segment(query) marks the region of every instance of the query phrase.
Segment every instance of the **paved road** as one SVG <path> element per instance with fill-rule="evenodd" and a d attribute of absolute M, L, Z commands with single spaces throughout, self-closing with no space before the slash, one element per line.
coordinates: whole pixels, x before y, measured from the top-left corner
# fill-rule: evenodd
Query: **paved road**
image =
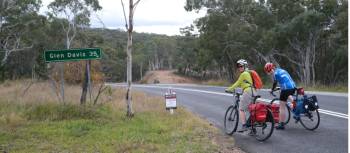
<path fill-rule="evenodd" d="M 284 131 L 275 130 L 272 136 L 266 142 L 258 142 L 252 137 L 241 134 L 234 134 L 236 145 L 246 152 L 253 153 L 300 153 L 304 152 L 311 153 L 344 153 L 348 152 L 348 94 L 340 94 L 320 93 L 312 93 L 317 95 L 321 109 L 320 110 L 321 122 L 319 128 L 314 131 L 305 130 L 300 124 L 295 124 L 292 119 Z M 196 113 L 205 118 L 223 131 L 223 123 L 225 111 L 232 101 L 232 95 L 224 93 L 224 87 L 203 86 L 193 85 L 134 85 L 133 88 L 154 95 L 162 96 L 169 87 L 176 91 L 178 104 L 185 107 L 191 111 Z M 266 91 L 260 91 L 259 94 L 266 99 L 273 99 Z M 121 86 L 121 84 L 110 84 L 113 86 Z"/>

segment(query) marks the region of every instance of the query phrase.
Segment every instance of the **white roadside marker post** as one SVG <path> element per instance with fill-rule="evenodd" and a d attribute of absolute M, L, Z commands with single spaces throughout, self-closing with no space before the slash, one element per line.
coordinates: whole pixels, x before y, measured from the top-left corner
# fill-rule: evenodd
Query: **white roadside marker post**
<path fill-rule="evenodd" d="M 176 95 L 175 91 L 173 91 L 170 87 L 167 92 L 165 94 L 165 100 L 166 110 L 170 110 L 170 114 L 173 114 L 174 113 L 174 109 L 176 109 L 177 108 L 176 103 Z"/>

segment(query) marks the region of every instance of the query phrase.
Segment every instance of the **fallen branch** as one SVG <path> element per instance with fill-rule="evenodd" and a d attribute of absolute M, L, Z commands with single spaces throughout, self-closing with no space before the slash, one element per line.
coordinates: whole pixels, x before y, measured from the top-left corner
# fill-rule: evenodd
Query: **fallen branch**
<path fill-rule="evenodd" d="M 99 88 L 98 93 L 94 101 L 94 106 L 96 104 L 99 97 L 101 93 L 103 93 L 107 88 L 107 87 L 106 85 L 103 89 L 104 83 L 101 83 L 100 87 Z"/>
<path fill-rule="evenodd" d="M 24 97 L 26 93 L 34 83 L 34 81 L 31 81 L 27 87 L 25 89 L 22 94 L 22 97 Z"/>

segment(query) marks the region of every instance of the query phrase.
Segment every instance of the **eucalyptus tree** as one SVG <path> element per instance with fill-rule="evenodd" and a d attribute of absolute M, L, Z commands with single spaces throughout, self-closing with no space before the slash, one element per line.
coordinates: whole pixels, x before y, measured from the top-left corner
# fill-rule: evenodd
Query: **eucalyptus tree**
<path fill-rule="evenodd" d="M 323 35 L 337 24 L 335 18 L 338 14 L 340 6 L 341 7 L 348 4 L 344 2 L 330 0 L 321 2 L 319 1 L 311 1 L 285 2 L 293 6 L 287 8 L 294 8 L 294 10 L 286 11 L 288 10 L 282 2 L 274 0 L 270 0 L 270 8 L 278 17 L 282 16 L 284 17 L 279 18 L 275 27 L 274 28 L 276 42 L 281 45 L 276 49 L 280 51 L 274 51 L 274 54 L 291 63 L 295 66 L 295 72 L 300 80 L 306 85 L 314 85 L 316 81 L 316 69 L 317 53 L 321 46 L 320 42 Z M 283 16 L 289 16 L 289 19 Z M 277 3 L 281 5 L 276 5 Z"/>
<path fill-rule="evenodd" d="M 278 65 L 281 64 L 288 69 L 292 70 L 292 74 L 297 76 L 300 81 L 306 85 L 315 84 L 317 79 L 322 80 L 322 77 L 333 78 L 340 78 L 340 76 L 346 76 L 347 66 L 340 67 L 338 72 L 332 65 L 338 65 L 340 64 L 347 65 L 347 60 L 341 57 L 347 57 L 347 19 L 347 0 L 332 0 L 320 1 L 316 0 L 310 1 L 305 0 L 301 1 L 279 0 L 262 0 L 258 1 L 250 0 L 187 0 L 185 8 L 187 11 L 198 10 L 202 8 L 207 8 L 207 15 L 201 18 L 197 21 L 196 25 L 200 30 L 199 44 L 202 51 L 205 49 L 208 55 L 221 65 L 225 65 L 231 75 L 230 67 L 237 58 L 247 58 L 254 64 L 259 65 L 268 61 L 272 61 Z M 325 67 L 330 70 L 331 74 L 323 74 L 321 63 L 332 63 Z"/>
<path fill-rule="evenodd" d="M 132 79 L 132 50 L 133 36 L 132 38 L 133 28 L 134 24 L 133 19 L 136 7 L 139 4 L 140 0 L 136 0 L 135 4 L 133 0 L 129 0 L 129 17 L 127 21 L 124 5 L 123 0 L 121 0 L 122 6 L 123 6 L 125 21 L 125 27 L 127 31 L 128 35 L 127 48 L 126 50 L 127 54 L 127 85 L 128 87 L 126 95 L 127 107 L 127 116 L 129 117 L 133 117 L 134 113 L 132 107 L 131 87 Z"/>
<path fill-rule="evenodd" d="M 0 3 L 0 50 L 1 60 L 0 67 L 2 67 L 6 64 L 9 57 L 13 52 L 27 50 L 33 47 L 33 42 L 30 41 L 29 37 L 26 37 L 31 30 L 30 27 L 32 25 L 37 21 L 35 17 L 40 7 L 41 1 L 39 0 L 28 0 L 24 1 L 12 0 L 2 0 Z"/>

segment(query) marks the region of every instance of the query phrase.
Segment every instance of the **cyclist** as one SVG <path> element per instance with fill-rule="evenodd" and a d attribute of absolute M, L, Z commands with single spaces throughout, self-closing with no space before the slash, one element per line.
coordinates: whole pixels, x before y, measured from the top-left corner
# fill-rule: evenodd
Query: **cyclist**
<path fill-rule="evenodd" d="M 245 112 L 248 111 L 248 106 L 253 99 L 252 95 L 255 95 L 255 93 L 251 93 L 252 91 L 255 92 L 255 89 L 250 89 L 252 88 L 251 85 L 249 85 L 253 83 L 252 78 L 249 72 L 248 71 L 248 64 L 246 60 L 242 59 L 241 59 L 237 61 L 236 65 L 240 73 L 241 73 L 237 81 L 230 87 L 224 90 L 227 92 L 233 92 L 234 89 L 238 87 L 241 88 L 242 88 L 243 92 L 242 98 L 240 101 L 239 106 L 240 114 L 240 118 L 242 125 L 241 129 L 238 130 L 238 132 L 243 132 L 248 130 L 246 123 L 246 117 Z M 247 83 L 245 81 L 249 82 L 250 84 Z"/>
<path fill-rule="evenodd" d="M 274 82 L 271 90 L 271 94 L 273 92 L 278 82 L 281 88 L 281 91 L 279 101 L 280 99 L 279 117 L 280 121 L 276 129 L 281 130 L 285 129 L 283 121 L 285 120 L 285 111 L 287 111 L 286 106 L 286 104 L 288 97 L 291 98 L 292 101 L 293 99 L 291 95 L 293 95 L 296 89 L 296 85 L 295 83 L 289 74 L 286 70 L 280 68 L 276 68 L 274 64 L 269 62 L 267 63 L 266 63 L 264 67 L 264 71 L 268 74 L 273 76 L 273 78 Z"/>

